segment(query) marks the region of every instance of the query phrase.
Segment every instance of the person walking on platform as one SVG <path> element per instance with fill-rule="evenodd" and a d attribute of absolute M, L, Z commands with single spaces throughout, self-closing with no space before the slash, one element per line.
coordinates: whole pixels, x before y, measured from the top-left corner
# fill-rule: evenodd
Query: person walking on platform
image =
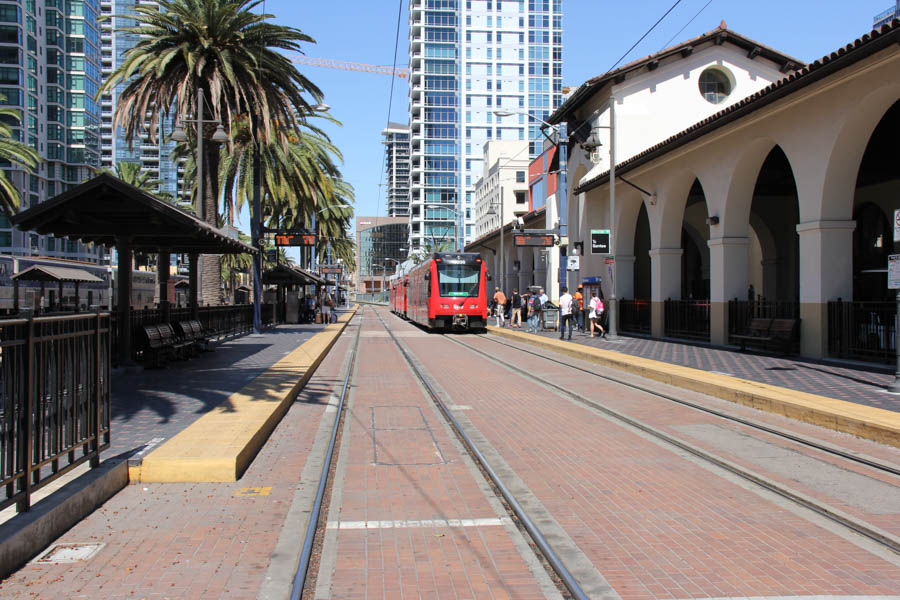
<path fill-rule="evenodd" d="M 599 329 L 601 337 L 606 338 L 606 333 L 601 323 L 602 319 L 602 315 L 605 309 L 603 301 L 597 297 L 597 292 L 592 292 L 592 297 L 590 301 L 590 336 L 594 338 L 594 331 L 595 327 Z"/>
<path fill-rule="evenodd" d="M 573 295 L 573 313 L 575 317 L 575 324 L 578 331 L 584 334 L 585 328 L 584 314 L 583 285 L 579 283 L 576 291 Z"/>
<path fill-rule="evenodd" d="M 510 327 L 516 327 L 521 328 L 521 317 L 522 299 L 518 292 L 518 289 L 514 289 L 511 300 L 512 313 L 510 323 Z"/>
<path fill-rule="evenodd" d="M 507 300 L 505 295 L 499 287 L 496 287 L 493 297 L 493 301 L 495 306 L 495 312 L 497 320 L 497 326 L 500 327 L 504 326 L 505 322 L 505 313 Z"/>
<path fill-rule="evenodd" d="M 539 294 L 533 294 L 529 296 L 528 309 L 528 327 L 526 331 L 537 334 L 541 315 L 541 302 Z"/>
<path fill-rule="evenodd" d="M 545 306 L 549 301 L 549 298 L 545 292 L 544 288 L 540 288 L 539 293 L 539 307 L 540 311 L 539 320 L 539 326 L 541 330 L 545 329 L 543 310 Z"/>
<path fill-rule="evenodd" d="M 565 285 L 560 288 L 562 294 L 559 299 L 560 321 L 559 327 L 560 335 L 560 340 L 564 339 L 566 326 L 568 323 L 568 340 L 572 340 L 573 319 L 574 301 L 574 297 L 568 293 L 568 289 Z"/>

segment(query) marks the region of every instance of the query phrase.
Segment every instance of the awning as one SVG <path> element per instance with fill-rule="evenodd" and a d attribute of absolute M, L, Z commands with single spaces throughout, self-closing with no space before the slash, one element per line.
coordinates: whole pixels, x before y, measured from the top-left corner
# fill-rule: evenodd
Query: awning
<path fill-rule="evenodd" d="M 10 219 L 19 229 L 111 246 L 118 246 L 119 240 L 127 239 L 134 251 L 156 252 L 162 249 L 177 253 L 221 254 L 242 253 L 258 253 L 257 249 L 234 238 L 174 206 L 111 175 L 104 173 L 76 187 L 20 213 Z"/>
<path fill-rule="evenodd" d="M 262 275 L 262 283 L 265 285 L 302 285 L 319 283 L 319 278 L 305 270 L 282 264 L 280 264 L 266 271 Z"/>
<path fill-rule="evenodd" d="M 75 282 L 79 283 L 92 282 L 98 282 L 103 283 L 102 279 L 85 270 L 76 268 L 36 265 L 24 270 L 12 276 L 12 280 L 18 280 L 52 282 Z"/>

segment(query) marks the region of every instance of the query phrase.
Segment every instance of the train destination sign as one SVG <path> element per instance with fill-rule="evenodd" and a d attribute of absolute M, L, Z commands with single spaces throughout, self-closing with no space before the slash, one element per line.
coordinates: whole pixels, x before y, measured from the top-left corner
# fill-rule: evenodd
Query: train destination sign
<path fill-rule="evenodd" d="M 316 237 L 315 234 L 301 234 L 290 233 L 286 234 L 275 234 L 275 246 L 315 246 Z"/>
<path fill-rule="evenodd" d="M 610 250 L 610 230 L 604 230 L 591 230 L 591 254 L 609 254 Z"/>
<path fill-rule="evenodd" d="M 320 274 L 339 274 L 342 272 L 342 268 L 339 266 L 320 266 Z"/>
<path fill-rule="evenodd" d="M 554 245 L 554 236 L 550 234 L 513 233 L 514 245 L 520 247 L 550 247 Z"/>

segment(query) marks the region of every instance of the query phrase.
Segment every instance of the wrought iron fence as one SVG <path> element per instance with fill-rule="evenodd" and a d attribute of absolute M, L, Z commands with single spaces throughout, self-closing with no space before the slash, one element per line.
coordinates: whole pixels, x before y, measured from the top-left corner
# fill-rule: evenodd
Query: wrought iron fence
<path fill-rule="evenodd" d="M 745 334 L 749 329 L 751 319 L 759 318 L 800 319 L 800 306 L 798 301 L 771 301 L 761 298 L 753 301 L 747 301 L 735 299 L 728 302 L 728 325 L 729 343 L 735 343 L 731 336 Z"/>
<path fill-rule="evenodd" d="M 895 301 L 843 301 L 839 299 L 828 303 L 828 353 L 832 357 L 884 362 L 892 362 L 896 357 L 897 329 L 897 309 Z"/>
<path fill-rule="evenodd" d="M 667 299 L 664 304 L 664 335 L 668 337 L 704 341 L 710 341 L 710 300 L 677 300 Z"/>
<path fill-rule="evenodd" d="M 18 511 L 29 510 L 33 492 L 84 462 L 89 461 L 92 467 L 99 465 L 99 453 L 110 446 L 110 314 L 100 312 L 24 319 L 5 319 L 0 322 L 0 481 L 4 494 L 0 501 L 0 510 L 16 503 Z"/>
<path fill-rule="evenodd" d="M 645 300 L 631 299 L 633 300 L 620 299 L 618 302 L 618 310 L 619 330 L 623 332 L 646 334 L 650 334 L 651 330 L 651 305 L 649 300 Z"/>

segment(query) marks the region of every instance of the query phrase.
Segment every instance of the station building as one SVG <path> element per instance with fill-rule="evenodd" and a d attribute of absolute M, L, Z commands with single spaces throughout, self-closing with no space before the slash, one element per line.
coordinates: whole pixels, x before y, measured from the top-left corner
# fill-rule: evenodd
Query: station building
<path fill-rule="evenodd" d="M 900 124 L 900 21 L 895 20 L 808 66 L 727 29 L 724 24 L 718 29 L 589 81 L 578 88 L 548 120 L 552 124 L 566 123 L 569 134 L 567 184 L 568 243 L 588 246 L 592 230 L 610 229 L 613 264 L 586 249 L 579 276 L 602 277 L 605 296 L 618 298 L 619 330 L 726 344 L 746 323 L 747 314 L 799 318 L 799 351 L 807 357 L 884 358 L 893 352 L 895 341 L 893 292 L 886 289 L 887 256 L 893 252 L 892 231 L 893 211 L 900 207 L 896 144 Z"/>

